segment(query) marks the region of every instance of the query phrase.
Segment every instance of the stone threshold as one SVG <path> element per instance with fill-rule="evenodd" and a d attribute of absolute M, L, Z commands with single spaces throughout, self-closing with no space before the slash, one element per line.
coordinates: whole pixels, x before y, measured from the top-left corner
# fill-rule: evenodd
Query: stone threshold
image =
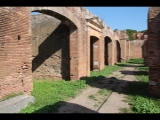
<path fill-rule="evenodd" d="M 19 113 L 21 109 L 22 109 L 28 106 L 29 103 L 34 103 L 34 97 L 32 96 L 24 95 L 21 95 L 14 97 L 1 102 L 0 103 L 0 113 Z"/>

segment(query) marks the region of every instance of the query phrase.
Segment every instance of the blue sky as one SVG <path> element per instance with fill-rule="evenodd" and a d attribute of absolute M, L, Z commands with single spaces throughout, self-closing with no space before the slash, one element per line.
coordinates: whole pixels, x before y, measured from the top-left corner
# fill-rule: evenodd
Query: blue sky
<path fill-rule="evenodd" d="M 106 6 L 108 7 L 84 7 L 86 8 L 92 13 L 100 17 L 105 22 L 107 26 L 111 27 L 113 30 L 116 29 L 122 30 L 129 29 L 138 30 L 136 31 L 146 30 L 147 28 L 147 16 L 149 7 L 110 7 Z"/>
<path fill-rule="evenodd" d="M 138 30 L 136 31 L 146 30 L 147 28 L 147 20 L 148 8 L 150 7 L 111 7 L 105 6 L 107 7 L 84 7 L 86 8 L 92 13 L 94 14 L 103 20 L 106 24 L 108 26 L 114 30 L 115 29 L 122 30 L 129 29 Z M 32 14 L 34 14 L 33 12 Z"/>

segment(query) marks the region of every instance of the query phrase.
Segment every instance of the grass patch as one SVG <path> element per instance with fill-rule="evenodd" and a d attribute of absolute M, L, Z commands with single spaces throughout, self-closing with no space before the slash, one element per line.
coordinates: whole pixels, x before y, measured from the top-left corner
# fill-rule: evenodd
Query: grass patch
<path fill-rule="evenodd" d="M 120 111 L 123 113 L 135 113 L 129 108 L 120 108 Z"/>
<path fill-rule="evenodd" d="M 97 92 L 99 95 L 105 95 L 103 96 L 109 95 L 107 94 L 111 92 L 111 90 L 106 89 L 102 89 Z"/>
<path fill-rule="evenodd" d="M 88 98 L 93 100 L 96 101 L 97 101 L 96 97 L 93 95 L 89 95 Z"/>
<path fill-rule="evenodd" d="M 32 103 L 26 107 L 27 108 L 21 110 L 20 113 L 54 113 L 61 104 L 60 100 L 61 101 L 64 101 L 68 99 L 76 96 L 81 90 L 85 88 L 91 83 L 95 81 L 100 80 L 109 75 L 113 72 L 121 68 L 121 67 L 116 65 L 114 66 L 105 66 L 105 68 L 101 71 L 92 71 L 90 77 L 83 78 L 80 80 L 74 81 L 56 80 L 58 81 L 52 80 L 33 80 L 33 87 L 32 96 L 36 97 L 35 98 L 35 103 Z"/>
<path fill-rule="evenodd" d="M 19 93 L 11 94 L 1 99 L 0 102 L 3 101 L 4 101 L 11 98 L 15 97 L 19 95 L 23 95 L 23 93 L 21 92 Z"/>
<path fill-rule="evenodd" d="M 99 71 L 91 71 L 91 76 L 105 76 L 105 77 L 111 74 L 111 73 L 120 69 L 121 69 L 123 68 L 117 65 L 113 65 L 115 66 L 105 66 L 105 68 L 103 70 Z"/>
<path fill-rule="evenodd" d="M 128 85 L 125 89 L 126 93 L 129 94 L 128 101 L 131 106 L 130 110 L 134 112 L 135 113 L 160 113 L 160 99 L 149 96 L 148 95 L 148 74 L 143 74 L 145 72 L 149 73 L 148 72 L 148 67 L 146 66 L 141 67 L 143 66 L 135 68 L 138 70 L 138 71 L 142 73 L 142 74 L 136 75 L 136 77 L 137 81 L 132 82 L 128 84 Z M 127 64 L 130 63 L 142 64 L 143 63 L 143 59 L 142 58 L 140 59 L 133 59 L 129 60 Z M 129 110 L 124 108 L 123 107 L 122 111 L 128 113 Z"/>
<path fill-rule="evenodd" d="M 137 64 L 144 64 L 144 59 L 142 58 L 132 58 L 134 59 L 130 59 L 126 62 L 128 63 Z"/>

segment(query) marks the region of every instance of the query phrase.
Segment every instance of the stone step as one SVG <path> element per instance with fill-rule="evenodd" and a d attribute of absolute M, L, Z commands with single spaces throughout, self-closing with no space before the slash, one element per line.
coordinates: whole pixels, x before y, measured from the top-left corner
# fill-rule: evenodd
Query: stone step
<path fill-rule="evenodd" d="M 21 109 L 25 108 L 30 103 L 34 103 L 34 97 L 32 96 L 24 95 L 20 95 L 15 97 L 14 97 L 1 102 L 0 103 L 0 113 L 19 113 Z"/>

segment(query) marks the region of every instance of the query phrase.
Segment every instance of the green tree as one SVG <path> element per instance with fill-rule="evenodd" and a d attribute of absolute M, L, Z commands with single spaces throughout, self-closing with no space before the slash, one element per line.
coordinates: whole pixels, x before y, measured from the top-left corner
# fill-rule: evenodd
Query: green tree
<path fill-rule="evenodd" d="M 127 29 L 126 30 L 128 37 L 129 35 L 129 40 L 133 40 L 133 33 L 137 33 L 137 30 Z"/>

